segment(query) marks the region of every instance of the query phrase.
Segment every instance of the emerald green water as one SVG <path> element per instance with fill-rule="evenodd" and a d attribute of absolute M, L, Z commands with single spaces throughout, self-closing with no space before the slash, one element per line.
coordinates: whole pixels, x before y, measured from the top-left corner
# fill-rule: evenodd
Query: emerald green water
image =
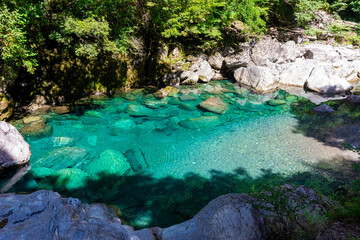
<path fill-rule="evenodd" d="M 338 152 L 316 140 L 295 132 L 299 121 L 291 112 L 291 105 L 302 99 L 283 92 L 274 93 L 270 96 L 257 96 L 226 81 L 222 81 L 190 88 L 181 86 L 181 91 L 160 101 L 147 91 L 138 91 L 110 98 L 86 99 L 72 107 L 72 112 L 61 115 L 50 112 L 40 117 L 53 129 L 52 133 L 39 137 L 25 137 L 32 149 L 31 171 L 9 191 L 32 191 L 40 189 L 49 189 L 57 191 L 66 196 L 78 197 L 86 202 L 102 202 L 119 207 L 126 222 L 138 228 L 153 226 L 165 227 L 189 219 L 213 198 L 225 193 L 246 191 L 253 186 L 275 176 L 287 177 L 304 174 L 301 178 L 306 179 L 312 164 L 322 159 L 334 157 Z M 230 107 L 225 114 L 221 115 L 199 108 L 199 103 L 211 96 L 217 97 Z M 216 121 L 206 124 L 202 122 L 201 128 L 186 128 L 182 121 L 205 116 L 216 116 Z M 129 105 L 140 106 L 141 116 L 129 116 Z M 275 97 L 286 101 L 282 105 L 272 106 L 266 101 Z M 178 98 L 188 92 L 192 99 L 184 102 Z M 18 121 L 17 125 L 20 130 L 22 126 Z"/>

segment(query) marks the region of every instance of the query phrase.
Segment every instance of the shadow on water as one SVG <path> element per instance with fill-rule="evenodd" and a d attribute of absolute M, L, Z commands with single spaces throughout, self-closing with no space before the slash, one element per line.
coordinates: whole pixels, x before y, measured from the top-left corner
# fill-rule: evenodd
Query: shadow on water
<path fill-rule="evenodd" d="M 298 121 L 296 128 L 293 132 L 300 133 L 306 136 L 314 138 L 322 142 L 327 145 L 343 148 L 342 143 L 349 143 L 356 147 L 360 146 L 360 104 L 353 104 L 345 100 L 339 101 L 331 101 L 325 102 L 336 112 L 328 114 L 317 114 L 311 109 L 316 106 L 308 100 L 303 100 L 291 105 L 291 113 Z"/>
<path fill-rule="evenodd" d="M 98 175 L 97 178 L 87 178 L 85 182 L 80 177 L 73 174 L 66 177 L 49 176 L 40 178 L 38 175 L 34 175 L 32 171 L 21 181 L 9 191 L 13 192 L 25 192 L 33 180 L 37 182 L 36 189 L 48 189 L 57 191 L 65 197 L 76 197 L 87 203 L 99 202 L 119 207 L 122 213 L 121 217 L 126 223 L 138 228 L 152 227 L 156 226 L 167 227 L 187 220 L 191 218 L 210 201 L 221 195 L 229 193 L 253 193 L 288 183 L 308 186 L 327 196 L 334 197 L 338 195 L 344 195 L 351 179 L 355 177 L 354 173 L 351 168 L 353 161 L 345 159 L 326 159 L 311 167 L 311 171 L 287 175 L 275 173 L 270 169 L 262 169 L 262 177 L 252 178 L 246 170 L 239 168 L 230 173 L 212 170 L 209 178 L 189 172 L 182 178 L 176 178 L 169 176 L 158 179 L 144 172 L 139 172 L 135 174 L 121 177 L 105 174 Z M 78 183 L 76 188 L 65 189 L 67 185 L 73 186 Z M 343 170 L 342 166 L 349 166 L 348 171 Z M 337 161 L 337 165 L 327 164 Z"/>

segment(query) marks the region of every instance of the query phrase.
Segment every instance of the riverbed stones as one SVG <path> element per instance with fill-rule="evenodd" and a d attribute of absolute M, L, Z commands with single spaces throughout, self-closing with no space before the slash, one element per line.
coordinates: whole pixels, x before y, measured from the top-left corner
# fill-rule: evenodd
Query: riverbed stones
<path fill-rule="evenodd" d="M 166 98 L 164 97 L 172 96 L 176 95 L 179 91 L 180 90 L 176 87 L 168 86 L 167 87 L 160 89 L 156 92 L 154 94 L 155 97 L 159 99 Z"/>
<path fill-rule="evenodd" d="M 130 116 L 134 116 L 138 117 L 143 116 L 150 116 L 152 114 L 152 110 L 142 105 L 136 104 L 131 104 L 127 107 L 126 111 Z"/>
<path fill-rule="evenodd" d="M 189 94 L 184 94 L 179 97 L 179 98 L 181 102 L 193 101 L 197 100 L 197 97 L 194 96 Z"/>
<path fill-rule="evenodd" d="M 107 177 L 114 178 L 119 177 L 123 175 L 129 170 L 131 169 L 131 167 L 125 156 L 120 152 L 115 150 L 109 149 L 107 150 L 106 150 L 100 154 L 99 158 L 98 158 L 91 162 L 87 168 L 87 172 L 92 176 L 92 178 L 98 179 L 102 177 Z"/>
<path fill-rule="evenodd" d="M 53 169 L 56 170 L 67 168 L 75 167 L 79 165 L 84 161 L 85 161 L 89 153 L 86 149 L 78 147 L 63 147 L 54 150 L 40 157 L 32 162 L 33 167 L 48 167 Z"/>
<path fill-rule="evenodd" d="M 219 99 L 214 97 L 211 97 L 206 100 L 200 103 L 199 105 L 203 108 L 211 112 L 213 112 L 219 114 L 224 114 L 228 109 L 228 105 L 223 102 Z"/>
<path fill-rule="evenodd" d="M 222 123 L 219 118 L 220 117 L 215 116 L 204 116 L 200 117 L 192 118 L 185 120 L 179 122 L 179 123 L 182 127 L 192 129 L 197 129 L 201 128 L 214 127 Z"/>
<path fill-rule="evenodd" d="M 51 107 L 51 111 L 58 115 L 61 115 L 66 114 L 71 112 L 69 107 L 67 106 L 57 106 L 52 108 Z"/>
<path fill-rule="evenodd" d="M 149 108 L 156 109 L 161 108 L 167 106 L 168 102 L 168 99 L 166 98 L 164 98 L 160 100 L 151 100 L 151 99 L 144 101 L 144 105 Z"/>
<path fill-rule="evenodd" d="M 0 172 L 4 171 L 10 168 L 19 166 L 29 162 L 31 154 L 30 147 L 28 143 L 24 139 L 21 134 L 17 130 L 17 129 L 8 123 L 1 121 L 0 124 Z"/>
<path fill-rule="evenodd" d="M 134 172 L 137 172 L 145 169 L 149 167 L 149 166 L 145 158 L 145 156 L 143 152 L 139 147 L 135 146 L 135 147 L 126 151 L 125 154 L 124 154 L 130 164 L 131 167 Z"/>
<path fill-rule="evenodd" d="M 20 131 L 23 136 L 28 137 L 32 139 L 38 139 L 42 138 L 49 137 L 53 134 L 53 128 L 51 125 L 47 125 L 46 123 L 41 120 L 39 121 L 33 122 L 24 126 L 24 127 L 20 129 Z"/>
<path fill-rule="evenodd" d="M 69 137 L 53 137 L 51 140 L 53 147 L 63 147 L 72 146 L 74 143 L 74 139 Z"/>
<path fill-rule="evenodd" d="M 110 134 L 113 135 L 120 135 L 124 133 L 126 131 L 132 129 L 136 127 L 136 124 L 133 120 L 129 119 L 122 119 L 120 120 L 115 122 L 110 129 Z"/>

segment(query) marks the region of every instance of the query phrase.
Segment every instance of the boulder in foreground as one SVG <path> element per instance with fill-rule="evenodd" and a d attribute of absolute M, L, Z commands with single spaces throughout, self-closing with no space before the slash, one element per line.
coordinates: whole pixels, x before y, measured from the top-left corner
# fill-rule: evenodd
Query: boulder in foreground
<path fill-rule="evenodd" d="M 10 124 L 2 121 L 0 123 L 0 172 L 5 170 L 5 169 L 22 165 L 26 163 L 30 160 L 31 153 L 29 144 L 25 141 L 21 134 L 17 130 L 17 129 Z"/>

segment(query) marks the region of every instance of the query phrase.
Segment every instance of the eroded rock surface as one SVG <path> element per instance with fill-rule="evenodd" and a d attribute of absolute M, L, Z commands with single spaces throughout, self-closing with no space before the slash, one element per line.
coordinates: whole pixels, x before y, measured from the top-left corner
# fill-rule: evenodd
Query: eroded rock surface
<path fill-rule="evenodd" d="M 8 123 L 1 121 L 0 124 L 0 172 L 5 170 L 5 169 L 22 165 L 26 163 L 30 160 L 31 153 L 29 144 L 25 141 L 21 134 L 17 130 L 17 129 Z"/>

